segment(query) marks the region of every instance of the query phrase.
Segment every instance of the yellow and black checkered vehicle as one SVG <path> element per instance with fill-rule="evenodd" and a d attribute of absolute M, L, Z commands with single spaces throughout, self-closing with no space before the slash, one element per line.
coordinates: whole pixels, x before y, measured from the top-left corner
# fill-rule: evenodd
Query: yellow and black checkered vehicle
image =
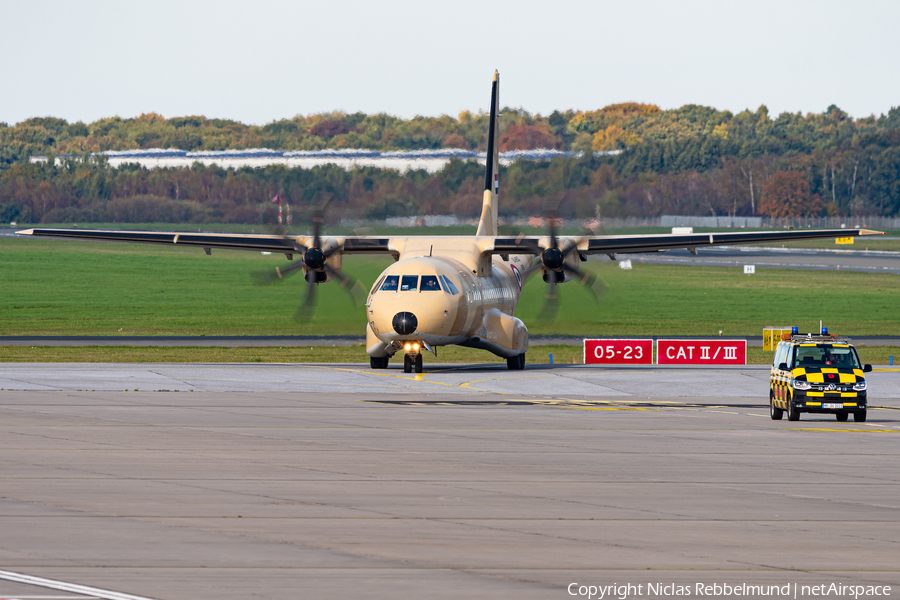
<path fill-rule="evenodd" d="M 789 421 L 798 421 L 802 412 L 835 414 L 838 421 L 846 421 L 851 412 L 858 423 L 866 420 L 867 400 L 865 373 L 872 370 L 871 364 L 861 365 L 856 350 L 848 340 L 829 335 L 798 335 L 794 334 L 780 342 L 776 349 L 770 376 L 770 415 L 773 420 L 780 420 L 787 411 Z"/>

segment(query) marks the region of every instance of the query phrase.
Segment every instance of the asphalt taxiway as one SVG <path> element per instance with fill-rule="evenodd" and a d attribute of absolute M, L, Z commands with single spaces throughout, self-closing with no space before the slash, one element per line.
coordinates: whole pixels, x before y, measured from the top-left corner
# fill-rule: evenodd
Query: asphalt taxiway
<path fill-rule="evenodd" d="M 531 368 L 515 373 L 492 367 L 437 367 L 419 376 L 395 370 L 376 375 L 360 365 L 2 365 L 0 372 L 0 490 L 0 597 L 91 597 L 117 599 L 346 598 L 571 598 L 567 586 L 658 583 L 839 584 L 900 586 L 897 546 L 900 541 L 900 371 L 877 371 L 869 375 L 872 410 L 865 424 L 804 415 L 800 422 L 770 421 L 765 404 L 766 368 L 688 369 Z M 4 574 L 47 580 L 38 586 L 4 578 Z"/>
<path fill-rule="evenodd" d="M 809 270 L 838 270 L 888 274 L 900 274 L 900 252 L 862 249 L 815 249 L 742 246 L 720 246 L 699 249 L 697 255 L 692 255 L 688 250 L 674 250 L 658 255 L 648 254 L 620 255 L 619 260 L 624 259 L 651 264 L 680 264 L 698 266 L 725 267 L 742 267 L 749 264 L 762 268 L 779 268 Z M 858 240 L 860 245 L 864 245 L 865 240 Z"/>

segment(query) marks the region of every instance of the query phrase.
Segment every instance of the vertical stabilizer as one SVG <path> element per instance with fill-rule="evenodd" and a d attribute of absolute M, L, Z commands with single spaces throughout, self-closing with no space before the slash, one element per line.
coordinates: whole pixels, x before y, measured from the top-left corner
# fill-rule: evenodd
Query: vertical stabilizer
<path fill-rule="evenodd" d="M 485 182 L 483 197 L 483 210 L 476 234 L 478 236 L 498 236 L 498 207 L 499 171 L 499 72 L 495 71 L 493 79 L 486 163 Z"/>

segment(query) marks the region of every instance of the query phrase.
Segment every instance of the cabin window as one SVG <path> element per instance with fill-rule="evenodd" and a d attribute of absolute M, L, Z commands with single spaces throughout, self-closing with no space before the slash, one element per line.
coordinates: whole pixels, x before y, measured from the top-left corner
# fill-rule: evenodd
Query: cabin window
<path fill-rule="evenodd" d="M 415 275 L 403 275 L 400 286 L 400 291 L 414 291 L 418 289 L 418 281 L 419 277 Z"/>
<path fill-rule="evenodd" d="M 421 277 L 421 284 L 420 291 L 441 291 L 441 287 L 436 276 L 430 275 L 426 275 Z"/>
<path fill-rule="evenodd" d="M 444 284 L 444 289 L 452 295 L 455 295 L 459 293 L 457 289 L 454 284 L 450 281 L 448 277 L 442 274 L 440 277 Z"/>
<path fill-rule="evenodd" d="M 392 291 L 396 292 L 398 289 L 399 276 L 394 275 L 390 275 L 385 277 L 384 281 L 380 289 L 382 291 Z"/>

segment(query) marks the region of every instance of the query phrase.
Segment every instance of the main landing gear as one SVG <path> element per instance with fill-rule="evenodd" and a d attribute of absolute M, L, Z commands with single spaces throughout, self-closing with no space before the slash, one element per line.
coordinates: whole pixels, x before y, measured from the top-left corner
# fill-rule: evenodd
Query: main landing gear
<path fill-rule="evenodd" d="M 525 367 L 525 353 L 522 353 L 507 359 L 508 370 L 523 370 Z"/>
<path fill-rule="evenodd" d="M 404 356 L 404 373 L 410 373 L 414 371 L 417 373 L 423 373 L 423 359 L 421 354 L 412 355 L 408 354 Z"/>
<path fill-rule="evenodd" d="M 388 367 L 390 356 L 386 356 L 384 357 L 370 357 L 370 367 L 373 369 L 385 369 Z"/>

